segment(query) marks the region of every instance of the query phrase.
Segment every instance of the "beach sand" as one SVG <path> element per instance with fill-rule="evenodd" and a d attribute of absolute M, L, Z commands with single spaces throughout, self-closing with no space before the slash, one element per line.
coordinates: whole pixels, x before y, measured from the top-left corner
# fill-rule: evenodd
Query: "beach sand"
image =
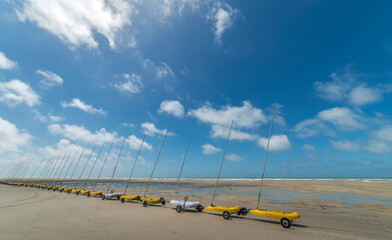
<path fill-rule="evenodd" d="M 392 182 L 308 181 L 277 181 L 267 180 L 265 182 L 261 209 L 275 210 L 288 212 L 297 211 L 302 217 L 295 221 L 290 229 L 283 229 L 278 220 L 276 220 L 250 214 L 244 216 L 233 215 L 231 220 L 224 220 L 221 214 L 204 210 L 201 214 L 191 209 L 178 214 L 170 204 L 149 206 L 145 208 L 138 202 L 121 203 L 117 200 L 102 200 L 98 198 L 81 196 L 31 188 L 0 185 L 0 239 L 204 239 L 392 239 Z M 174 191 L 174 181 L 161 181 L 153 183 L 147 197 L 164 197 L 168 201 L 173 198 L 182 199 L 186 193 L 191 201 L 200 201 L 205 207 L 211 203 L 212 190 L 215 182 L 211 180 L 183 180 L 179 188 L 179 194 Z M 241 181 L 223 180 L 220 185 L 214 205 L 231 206 L 239 205 L 253 210 L 257 204 L 257 193 L 258 181 L 245 180 Z M 144 181 L 141 180 L 129 187 L 128 194 L 143 195 Z M 97 185 L 98 190 L 107 191 L 104 185 Z M 115 190 L 122 191 L 122 187 L 118 184 Z"/>

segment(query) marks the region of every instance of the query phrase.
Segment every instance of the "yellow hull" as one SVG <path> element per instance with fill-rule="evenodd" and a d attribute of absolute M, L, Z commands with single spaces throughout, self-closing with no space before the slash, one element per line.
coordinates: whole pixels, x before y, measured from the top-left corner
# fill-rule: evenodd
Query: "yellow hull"
<path fill-rule="evenodd" d="M 272 218 L 279 220 L 283 219 L 281 218 L 286 218 L 290 220 L 290 221 L 294 221 L 296 219 L 300 218 L 299 214 L 297 212 L 289 213 L 274 211 L 259 210 L 255 209 L 257 210 L 250 210 L 249 213 L 253 214 L 267 217 Z"/>
<path fill-rule="evenodd" d="M 223 212 L 227 211 L 228 212 L 231 214 L 233 214 L 239 212 L 241 209 L 241 207 L 237 205 L 237 206 L 230 208 L 230 207 L 214 206 L 210 206 L 205 208 L 205 210 L 207 210 L 219 212 Z"/>
<path fill-rule="evenodd" d="M 72 189 L 73 194 L 74 193 L 78 193 L 81 192 L 81 189 Z"/>
<path fill-rule="evenodd" d="M 80 190 L 80 194 L 87 194 L 91 192 L 90 190 Z"/>
<path fill-rule="evenodd" d="M 72 190 L 72 188 L 64 188 L 64 192 L 65 190 L 67 192 Z"/>
<path fill-rule="evenodd" d="M 102 195 L 102 191 L 99 191 L 95 192 L 90 192 L 91 195 L 97 196 L 97 195 L 101 196 Z"/>
<path fill-rule="evenodd" d="M 54 186 L 54 187 L 51 188 L 53 189 L 58 189 L 59 187 L 58 186 Z"/>
<path fill-rule="evenodd" d="M 61 191 L 65 189 L 65 187 L 62 187 L 57 189 L 60 191 Z"/>
<path fill-rule="evenodd" d="M 145 201 L 152 204 L 155 203 L 160 203 L 161 201 L 161 199 L 159 198 L 147 198 L 143 197 L 139 199 L 141 200 L 139 201 Z"/>
<path fill-rule="evenodd" d="M 133 195 L 135 196 L 121 196 L 120 199 L 129 200 L 127 201 L 136 200 L 140 197 L 137 195 Z"/>

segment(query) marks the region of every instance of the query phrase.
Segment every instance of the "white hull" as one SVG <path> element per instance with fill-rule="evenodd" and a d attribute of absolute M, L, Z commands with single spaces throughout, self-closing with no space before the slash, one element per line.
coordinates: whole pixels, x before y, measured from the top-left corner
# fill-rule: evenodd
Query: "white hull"
<path fill-rule="evenodd" d="M 200 202 L 196 201 L 197 202 L 186 201 L 186 202 L 183 200 L 171 200 L 170 203 L 171 204 L 175 206 L 180 206 L 184 208 L 194 208 L 198 206 L 201 206 Z"/>

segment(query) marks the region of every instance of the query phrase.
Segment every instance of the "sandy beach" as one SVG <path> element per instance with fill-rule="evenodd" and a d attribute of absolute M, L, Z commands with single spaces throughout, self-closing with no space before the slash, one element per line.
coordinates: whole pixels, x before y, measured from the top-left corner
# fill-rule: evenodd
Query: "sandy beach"
<path fill-rule="evenodd" d="M 201 214 L 191 209 L 178 214 L 170 204 L 149 206 L 145 208 L 138 202 L 121 203 L 117 200 L 102 200 L 98 198 L 81 196 L 25 187 L 14 187 L 0 184 L 0 232 L 3 239 L 70 239 L 74 238 L 89 239 L 223 239 L 390 239 L 392 235 L 392 182 L 328 181 L 278 181 L 266 180 L 264 187 L 262 209 L 290 212 L 297 211 L 302 217 L 295 221 L 290 229 L 283 229 L 279 221 L 250 214 L 244 217 L 235 215 L 229 220 L 224 220 L 221 214 L 204 210 Z M 211 203 L 211 190 L 215 181 L 209 180 L 198 181 L 184 180 L 177 192 L 173 189 L 174 181 L 162 181 L 153 183 L 147 197 L 163 197 L 167 200 L 180 199 L 187 195 L 191 201 L 200 201 L 205 207 Z M 222 180 L 214 205 L 231 206 L 239 205 L 253 210 L 258 202 L 256 197 L 258 181 L 246 181 Z M 144 188 L 144 182 L 140 180 L 130 186 L 128 193 L 142 195 Z M 117 181 L 115 190 L 122 191 L 121 181 Z M 105 185 L 98 185 L 98 190 L 106 191 Z"/>

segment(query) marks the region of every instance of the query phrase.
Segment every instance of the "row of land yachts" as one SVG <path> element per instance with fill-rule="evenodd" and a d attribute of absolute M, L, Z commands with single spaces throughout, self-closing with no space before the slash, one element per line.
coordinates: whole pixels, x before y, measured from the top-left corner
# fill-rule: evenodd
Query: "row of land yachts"
<path fill-rule="evenodd" d="M 170 204 L 174 205 L 177 212 L 180 213 L 186 209 L 193 208 L 198 212 L 202 212 L 204 209 L 210 211 L 221 212 L 224 219 L 230 219 L 232 214 L 242 215 L 245 216 L 249 213 L 279 220 L 281 224 L 284 228 L 290 228 L 292 222 L 300 217 L 297 212 L 289 213 L 273 211 L 261 210 L 257 209 L 251 210 L 237 206 L 233 207 L 213 206 L 203 207 L 199 201 L 188 201 L 188 197 L 185 196 L 184 200 L 171 200 Z M 72 187 L 51 185 L 35 183 L 27 183 L 11 181 L 4 181 L 0 183 L 16 186 L 22 186 L 34 188 L 43 189 L 68 193 L 68 194 L 83 195 L 89 197 L 98 197 L 103 199 L 101 200 L 110 199 L 118 200 L 122 203 L 129 201 L 137 201 L 142 203 L 144 207 L 146 207 L 151 204 L 160 204 L 165 205 L 166 201 L 163 197 L 155 198 L 144 197 L 137 195 L 126 195 L 122 193 L 111 191 L 105 194 L 101 191 L 96 191 L 80 189 Z"/>
<path fill-rule="evenodd" d="M 65 167 L 71 154 L 70 152 L 64 162 L 67 153 L 60 162 L 60 155 L 55 162 L 53 158 L 47 162 L 43 171 L 37 181 L 32 181 L 32 177 L 43 161 L 42 160 L 27 182 L 24 177 L 31 164 L 32 160 L 27 161 L 25 165 L 21 164 L 12 168 L 7 178 L 2 181 L 2 183 L 17 186 L 23 186 L 76 194 L 81 195 L 99 197 L 103 200 L 108 199 L 116 199 L 124 203 L 128 201 L 138 201 L 142 202 L 144 207 L 154 204 L 160 204 L 165 205 L 166 201 L 163 197 L 159 198 L 152 198 L 146 197 L 157 163 L 165 142 L 168 133 L 167 130 L 161 146 L 144 193 L 143 197 L 136 195 L 127 195 L 127 190 L 143 145 L 146 135 L 144 137 L 141 144 L 128 179 L 128 182 L 122 193 L 114 192 L 114 190 L 110 190 L 110 185 L 113 181 L 115 173 L 125 141 L 124 140 L 115 165 L 109 185 L 105 194 L 101 191 L 96 191 L 96 186 L 113 145 L 113 142 L 110 147 L 101 168 L 97 179 L 93 184 L 92 190 L 86 190 L 88 181 L 101 152 L 103 144 L 96 157 L 84 186 L 78 187 L 82 175 L 94 151 L 94 147 L 81 172 L 78 180 L 73 187 L 65 186 L 65 180 L 75 158 L 77 153 L 76 152 L 64 176 L 63 181 L 59 181 Z M 284 228 L 290 228 L 292 222 L 300 217 L 297 212 L 290 213 L 275 211 L 260 210 L 259 207 L 262 188 L 265 165 L 267 158 L 268 149 L 271 133 L 273 119 L 275 111 L 274 111 L 272 117 L 262 176 L 260 184 L 260 189 L 257 208 L 253 210 L 242 208 L 238 205 L 234 207 L 214 206 L 214 200 L 226 151 L 234 121 L 233 119 L 228 135 L 224 152 L 212 200 L 211 205 L 207 207 L 203 207 L 198 201 L 189 201 L 187 196 L 182 200 L 171 200 L 169 203 L 175 206 L 176 211 L 180 213 L 186 209 L 193 208 L 200 212 L 204 210 L 213 211 L 222 213 L 223 219 L 230 219 L 232 214 L 242 215 L 245 216 L 249 213 L 279 220 L 281 224 Z M 177 186 L 180 179 L 187 154 L 193 133 L 192 130 L 182 164 L 179 176 L 177 180 Z M 75 171 L 82 157 L 84 150 L 83 150 L 69 179 L 73 179 Z M 62 167 L 59 175 L 57 173 L 61 165 Z M 56 171 L 52 174 L 56 165 Z"/>

